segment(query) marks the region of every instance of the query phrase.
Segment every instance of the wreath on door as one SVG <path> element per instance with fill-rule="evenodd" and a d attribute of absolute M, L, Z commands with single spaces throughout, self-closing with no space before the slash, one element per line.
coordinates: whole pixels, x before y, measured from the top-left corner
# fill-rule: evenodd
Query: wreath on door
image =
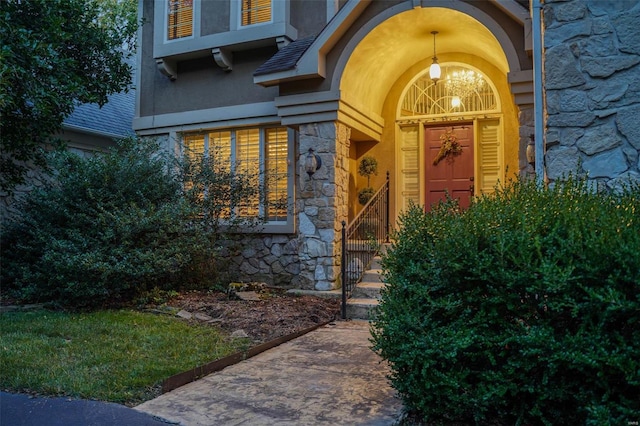
<path fill-rule="evenodd" d="M 448 157 L 452 157 L 460 155 L 462 152 L 462 148 L 455 135 L 452 130 L 448 130 L 443 133 L 440 137 L 441 142 L 441 146 L 439 151 L 433 161 L 434 166 L 438 164 L 442 160 Z"/>

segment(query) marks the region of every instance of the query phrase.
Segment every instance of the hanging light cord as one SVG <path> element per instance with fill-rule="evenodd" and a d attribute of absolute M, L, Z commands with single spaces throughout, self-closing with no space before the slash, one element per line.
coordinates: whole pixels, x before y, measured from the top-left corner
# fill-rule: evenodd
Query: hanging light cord
<path fill-rule="evenodd" d="M 436 34 L 438 34 L 438 32 L 436 31 L 432 31 L 433 37 L 433 58 L 431 59 L 437 60 L 436 51 Z"/>

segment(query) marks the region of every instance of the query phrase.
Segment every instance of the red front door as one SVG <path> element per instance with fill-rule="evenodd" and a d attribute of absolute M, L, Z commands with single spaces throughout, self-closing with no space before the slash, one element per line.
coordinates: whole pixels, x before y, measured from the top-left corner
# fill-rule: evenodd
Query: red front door
<path fill-rule="evenodd" d="M 447 191 L 452 198 L 458 198 L 461 208 L 468 208 L 473 194 L 474 166 L 473 141 L 473 124 L 464 124 L 466 125 L 425 127 L 425 147 L 426 157 L 425 161 L 426 179 L 426 200 L 425 205 L 428 212 L 433 204 L 445 199 Z M 447 132 L 452 132 L 463 150 L 457 155 L 450 155 L 444 158 L 434 165 L 434 160 L 437 156 L 442 145 L 441 136 Z"/>

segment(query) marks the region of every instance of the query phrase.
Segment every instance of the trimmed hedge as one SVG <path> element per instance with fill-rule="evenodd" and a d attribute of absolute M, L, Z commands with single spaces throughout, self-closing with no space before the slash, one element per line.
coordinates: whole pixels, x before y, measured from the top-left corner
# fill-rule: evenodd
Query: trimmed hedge
<path fill-rule="evenodd" d="M 460 211 L 454 201 L 448 200 L 427 213 L 415 205 L 402 215 L 395 241 L 383 261 L 388 286 L 384 289 L 377 318 L 372 325 L 374 349 L 391 363 L 391 381 L 414 417 L 430 424 L 616 424 L 625 425 L 640 418 L 640 187 L 617 194 L 591 192 L 585 183 L 570 179 L 550 189 L 540 189 L 532 182 L 515 182 L 491 195 L 479 198 L 467 211 Z"/>

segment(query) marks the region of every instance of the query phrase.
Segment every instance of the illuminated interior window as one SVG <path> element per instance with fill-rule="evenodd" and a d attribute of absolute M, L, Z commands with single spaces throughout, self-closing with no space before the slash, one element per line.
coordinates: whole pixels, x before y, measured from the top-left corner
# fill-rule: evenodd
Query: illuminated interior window
<path fill-rule="evenodd" d="M 214 170 L 237 173 L 250 180 L 252 185 L 262 189 L 253 196 L 229 206 L 229 212 L 234 211 L 239 217 L 262 217 L 268 222 L 286 222 L 288 218 L 288 193 L 291 183 L 288 158 L 289 144 L 289 131 L 283 127 L 251 128 L 233 130 L 213 131 L 201 134 L 188 134 L 183 136 L 184 153 L 193 160 L 200 161 L 204 158 Z M 184 183 L 188 189 L 192 188 L 190 182 Z M 206 196 L 206 189 L 202 188 L 203 196 Z"/>
<path fill-rule="evenodd" d="M 286 128 L 271 128 L 266 130 L 266 157 L 265 168 L 268 178 L 265 183 L 266 191 L 266 211 L 268 220 L 280 221 L 281 220 L 286 220 L 287 215 L 288 183 L 288 163 L 287 159 L 288 151 L 288 133 Z"/>
<path fill-rule="evenodd" d="M 260 129 L 244 129 L 236 131 L 236 172 L 248 177 L 253 180 L 259 177 L 260 171 Z M 238 207 L 238 214 L 243 217 L 255 217 L 259 215 L 260 203 L 259 195 L 255 194 L 253 197 L 243 200 Z M 257 180 L 254 185 L 260 185 Z"/>
<path fill-rule="evenodd" d="M 189 37 L 193 35 L 193 0 L 167 0 L 167 39 L 172 40 L 185 37 Z"/>
<path fill-rule="evenodd" d="M 244 26 L 252 25 L 260 23 L 266 23 L 272 21 L 272 0 L 241 0 L 242 4 L 241 13 L 241 25 Z"/>

